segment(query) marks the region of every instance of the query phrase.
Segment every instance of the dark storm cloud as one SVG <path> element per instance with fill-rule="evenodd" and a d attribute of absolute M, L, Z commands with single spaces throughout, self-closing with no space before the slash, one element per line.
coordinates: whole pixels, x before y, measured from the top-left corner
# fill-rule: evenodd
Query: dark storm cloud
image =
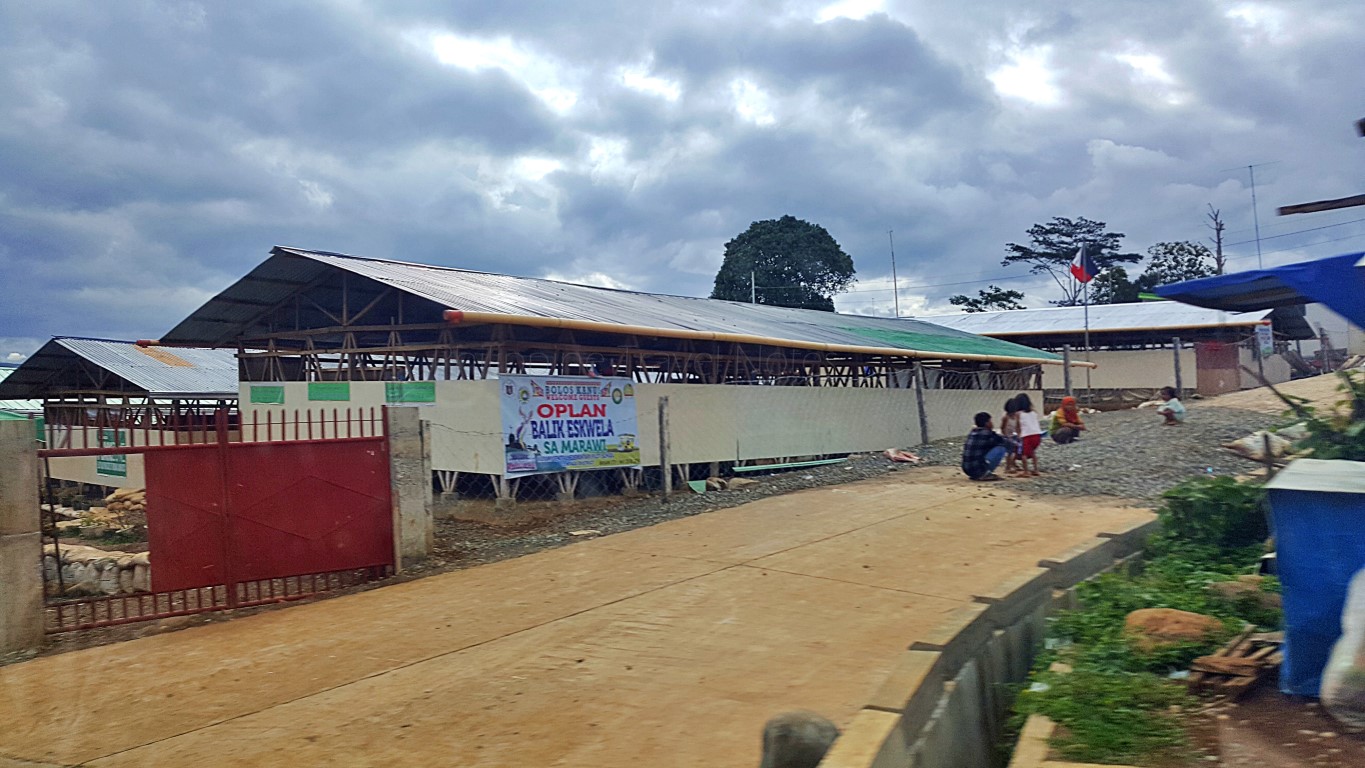
<path fill-rule="evenodd" d="M 1201 238 L 1206 203 L 1223 209 L 1235 255 L 1247 266 L 1251 220 L 1246 163 L 1279 161 L 1256 170 L 1264 234 L 1269 237 L 1351 218 L 1326 216 L 1301 224 L 1271 217 L 1274 205 L 1359 192 L 1365 144 L 1350 131 L 1361 105 L 1349 99 L 1365 59 L 1354 33 L 1365 24 L 1365 7 L 1331 2 L 1046 3 L 999 0 L 890 2 L 864 17 L 826 20 L 819 2 L 592 3 L 374 2 L 116 3 L 10 3 L 0 14 L 0 264 L 8 279 L 0 283 L 0 337 L 12 346 L 59 332 L 136 337 L 157 334 L 257 263 L 277 243 L 531 275 L 612 281 L 647 290 L 705 294 L 727 241 L 755 220 L 792 214 L 824 225 L 855 258 L 862 281 L 839 305 L 853 311 L 890 311 L 887 229 L 894 229 L 904 305 L 943 309 L 949 293 L 974 292 L 984 278 L 1027 291 L 1034 305 L 1050 299 L 1046 286 L 998 266 L 1005 245 L 1050 216 L 1089 216 L 1127 233 L 1130 251 L 1160 240 Z M 1269 241 L 1267 259 L 1318 257 L 1365 244 L 1365 225 L 1344 225 Z M 435 41 L 460 55 L 442 64 Z"/>

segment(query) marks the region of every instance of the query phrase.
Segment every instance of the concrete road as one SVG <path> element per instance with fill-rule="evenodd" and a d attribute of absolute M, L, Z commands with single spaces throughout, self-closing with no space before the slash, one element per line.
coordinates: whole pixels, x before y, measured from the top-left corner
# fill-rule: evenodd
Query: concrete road
<path fill-rule="evenodd" d="M 512 560 L 306 605 L 0 668 L 0 765 L 233 766 L 746 766 L 757 765 L 762 722 L 786 707 L 810 708 L 846 724 L 887 674 L 898 654 L 954 608 L 1017 572 L 1096 535 L 1150 519 L 1148 511 L 1102 506 L 1083 500 L 1028 500 L 1010 483 L 970 484 L 948 469 L 931 468 L 773 498 Z"/>

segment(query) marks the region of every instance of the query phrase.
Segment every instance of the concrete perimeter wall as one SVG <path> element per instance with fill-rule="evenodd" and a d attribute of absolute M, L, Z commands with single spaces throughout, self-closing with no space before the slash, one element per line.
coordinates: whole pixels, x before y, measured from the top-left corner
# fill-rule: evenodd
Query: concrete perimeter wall
<path fill-rule="evenodd" d="M 672 462 L 703 463 L 872 451 L 920 445 L 919 411 L 913 389 L 728 386 L 680 384 L 636 384 L 635 388 L 638 417 L 637 439 L 645 466 L 658 466 L 658 398 L 669 396 Z M 436 381 L 436 403 L 420 406 L 422 419 L 431 422 L 432 469 L 500 475 L 503 470 L 505 436 L 500 421 L 498 381 Z M 998 416 L 1006 399 L 1015 393 L 989 390 L 925 390 L 930 440 L 966 434 L 973 414 L 983 410 Z M 311 409 L 381 408 L 385 401 L 384 382 L 351 382 L 349 402 L 309 402 L 307 382 L 285 382 L 284 405 L 251 404 L 250 383 L 241 384 L 241 406 L 243 425 L 272 414 L 275 419 Z M 1030 392 L 1035 403 L 1042 404 L 1041 392 Z"/>
<path fill-rule="evenodd" d="M 1025 680 L 1044 638 L 1047 618 L 1056 609 L 1074 605 L 1074 585 L 1112 567 L 1118 559 L 1136 554 L 1156 527 L 1155 521 L 1100 535 L 1096 539 L 1040 561 L 1038 565 L 956 610 L 929 634 L 910 643 L 893 671 L 852 721 L 821 764 L 821 768 L 977 768 L 1005 764 L 996 747 L 1012 703 L 1009 686 Z"/>

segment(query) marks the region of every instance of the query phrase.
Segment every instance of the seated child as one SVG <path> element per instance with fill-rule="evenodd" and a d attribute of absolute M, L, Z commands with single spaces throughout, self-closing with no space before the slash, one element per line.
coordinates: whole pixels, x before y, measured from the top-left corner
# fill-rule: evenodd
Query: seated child
<path fill-rule="evenodd" d="M 1160 389 L 1160 395 L 1164 402 L 1156 408 L 1156 412 L 1164 417 L 1164 425 L 1176 425 L 1185 421 L 1186 409 L 1178 399 L 1176 390 L 1172 387 L 1167 386 Z"/>

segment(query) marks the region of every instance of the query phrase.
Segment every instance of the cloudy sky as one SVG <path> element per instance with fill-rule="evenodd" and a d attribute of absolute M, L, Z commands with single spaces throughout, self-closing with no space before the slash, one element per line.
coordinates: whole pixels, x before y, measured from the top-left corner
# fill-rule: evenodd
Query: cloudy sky
<path fill-rule="evenodd" d="M 1256 266 L 1247 164 L 1254 164 L 1266 264 L 1365 249 L 1365 209 L 1278 218 L 1278 205 L 1365 192 L 1365 143 L 1352 126 L 1365 112 L 1360 89 L 1365 3 L 1346 0 L 1057 2 L 1040 0 L 846 0 L 842 2 L 424 2 L 420 0 L 202 3 L 129 0 L 115 3 L 46 1 L 0 3 L 0 359 L 19 357 L 53 334 L 155 337 L 264 258 L 276 244 L 690 295 L 707 295 L 725 243 L 755 220 L 792 215 L 824 225 L 855 259 L 860 282 L 837 302 L 841 312 L 891 313 L 888 230 L 894 230 L 902 314 L 947 313 L 947 296 L 995 283 L 1027 292 L 1031 306 L 1054 298 L 1046 284 L 1000 264 L 1005 244 L 1052 215 L 1106 220 L 1135 252 L 1159 240 L 1204 239 L 1207 205 L 1222 209 L 1234 269 Z"/>

